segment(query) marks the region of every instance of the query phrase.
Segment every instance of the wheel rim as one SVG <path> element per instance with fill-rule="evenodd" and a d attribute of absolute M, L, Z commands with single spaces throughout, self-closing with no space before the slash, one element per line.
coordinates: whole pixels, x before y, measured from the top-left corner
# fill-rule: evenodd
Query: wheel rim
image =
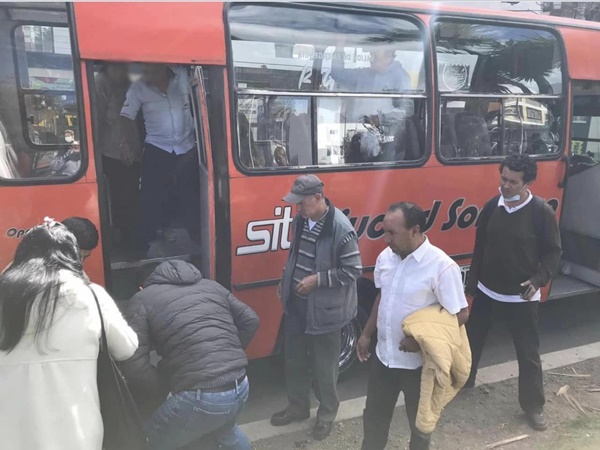
<path fill-rule="evenodd" d="M 356 359 L 356 346 L 360 336 L 361 328 L 357 319 L 354 319 L 341 329 L 341 349 L 339 363 L 340 373 L 348 369 Z"/>

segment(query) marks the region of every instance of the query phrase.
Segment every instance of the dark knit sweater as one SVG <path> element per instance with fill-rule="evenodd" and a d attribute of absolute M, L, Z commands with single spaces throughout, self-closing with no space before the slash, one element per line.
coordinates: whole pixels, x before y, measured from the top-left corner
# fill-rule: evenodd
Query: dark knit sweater
<path fill-rule="evenodd" d="M 473 260 L 466 293 L 473 295 L 476 291 L 478 282 L 482 283 L 485 287 L 499 294 L 510 295 L 518 295 L 521 291 L 520 284 L 529 280 L 538 288 L 546 285 L 558 268 L 561 254 L 561 244 L 559 230 L 554 211 L 546 204 L 543 208 L 543 221 L 542 254 L 533 215 L 536 211 L 532 201 L 520 210 L 509 214 L 504 207 L 498 206 L 494 209 L 486 226 L 478 226 Z"/>

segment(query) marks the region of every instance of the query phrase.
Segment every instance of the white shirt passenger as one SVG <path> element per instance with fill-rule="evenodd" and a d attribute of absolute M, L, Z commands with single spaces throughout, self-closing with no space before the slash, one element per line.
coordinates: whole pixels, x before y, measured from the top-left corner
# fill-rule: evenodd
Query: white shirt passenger
<path fill-rule="evenodd" d="M 478 282 L 478 288 L 482 293 L 496 301 L 511 303 L 523 303 L 531 301 L 541 301 L 541 290 L 538 290 L 534 295 L 531 300 L 525 300 L 519 295 L 509 295 L 497 293 L 488 288 L 480 282 Z M 504 207 L 508 214 L 512 214 L 520 210 L 529 204 L 533 198 L 532 192 L 528 192 L 529 196 L 522 204 L 512 207 L 507 206 L 502 195 L 500 197 L 498 203 L 498 207 Z"/>
<path fill-rule="evenodd" d="M 400 343 L 405 337 L 401 327 L 404 319 L 414 312 L 437 303 L 454 315 L 469 305 L 465 297 L 461 273 L 457 264 L 440 249 L 434 246 L 425 237 L 425 242 L 415 251 L 404 259 L 397 255 L 388 247 L 377 258 L 374 277 L 376 287 L 381 289 L 381 298 L 378 313 L 377 327 L 378 339 L 376 353 L 381 362 L 389 368 L 416 369 L 422 366 L 423 362 L 421 353 L 410 353 L 399 350 Z"/>
<path fill-rule="evenodd" d="M 185 154 L 195 146 L 195 131 L 191 111 L 188 69 L 180 66 L 169 66 L 173 74 L 168 86 L 166 95 L 156 87 L 147 85 L 142 78 L 132 84 L 127 93 L 125 102 L 120 115 L 134 121 L 140 109 L 142 110 L 146 132 L 145 142 L 168 152 L 173 152 L 178 155 Z"/>

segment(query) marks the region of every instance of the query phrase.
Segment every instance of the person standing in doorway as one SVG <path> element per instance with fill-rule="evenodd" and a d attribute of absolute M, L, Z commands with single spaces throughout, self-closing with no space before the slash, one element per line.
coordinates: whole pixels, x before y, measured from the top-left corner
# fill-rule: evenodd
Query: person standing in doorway
<path fill-rule="evenodd" d="M 119 129 L 119 118 L 130 84 L 128 69 L 126 63 L 115 63 L 111 62 L 103 65 L 95 78 L 96 102 L 96 111 L 98 119 L 99 129 L 97 140 L 98 151 L 102 156 L 102 168 L 108 182 L 108 190 L 113 223 L 118 231 L 121 242 L 132 245 L 135 241 L 138 217 L 136 213 L 139 201 L 139 188 L 141 149 L 140 133 L 135 121 L 122 132 L 131 152 L 126 159 L 120 150 L 121 136 Z"/>
<path fill-rule="evenodd" d="M 338 376 L 341 344 L 341 329 L 357 315 L 357 296 L 356 279 L 363 273 L 356 232 L 347 217 L 324 196 L 323 183 L 316 175 L 302 175 L 296 179 L 290 192 L 283 198 L 285 202 L 296 205 L 298 213 L 292 223 L 293 236 L 288 258 L 278 290 L 283 306 L 285 325 L 285 368 L 288 405 L 286 409 L 273 415 L 270 422 L 274 426 L 283 426 L 295 421 L 303 421 L 310 417 L 310 389 L 313 375 L 316 382 L 315 392 L 320 404 L 313 432 L 315 439 L 321 440 L 329 436 L 339 405 L 336 385 Z"/>
<path fill-rule="evenodd" d="M 407 415 L 411 431 L 410 450 L 426 450 L 430 448 L 430 435 L 421 432 L 415 427 L 420 397 L 423 360 L 418 342 L 411 336 L 405 336 L 402 326 L 404 320 L 413 313 L 433 305 L 438 304 L 451 314 L 456 316 L 460 327 L 468 320 L 468 305 L 463 290 L 462 276 L 458 265 L 440 249 L 432 245 L 424 233 L 426 218 L 424 211 L 417 205 L 407 202 L 390 205 L 383 222 L 384 237 L 387 247 L 377 258 L 374 276 L 375 285 L 380 290 L 368 321 L 358 342 L 357 351 L 360 362 L 370 359 L 370 345 L 373 334 L 377 331 L 377 347 L 370 369 L 366 405 L 363 416 L 364 436 L 361 450 L 383 450 L 387 444 L 390 426 L 397 400 L 401 390 L 404 395 Z"/>
<path fill-rule="evenodd" d="M 493 319 L 499 317 L 507 321 L 517 353 L 519 372 L 519 401 L 531 427 L 536 430 L 545 430 L 548 425 L 543 413 L 545 401 L 543 386 L 543 375 L 539 349 L 538 310 L 541 297 L 540 288 L 546 285 L 557 270 L 561 254 L 561 243 L 558 225 L 553 211 L 542 198 L 533 195 L 529 189 L 537 175 L 537 164 L 529 155 L 515 154 L 507 157 L 500 165 L 500 195 L 493 198 L 484 206 L 478 222 L 474 253 L 466 291 L 473 300 L 471 315 L 467 328 L 472 354 L 472 370 L 466 387 L 474 387 L 479 362 L 488 332 Z"/>
<path fill-rule="evenodd" d="M 124 160 L 132 162 L 135 158 L 135 153 L 126 136 L 132 136 L 136 115 L 142 110 L 146 132 L 141 169 L 141 208 L 140 241 L 143 252 L 147 250 L 157 234 L 164 236 L 167 241 L 172 241 L 176 237 L 166 228 L 171 226 L 178 215 L 182 216 L 190 234 L 195 234 L 199 225 L 197 214 L 199 210 L 199 180 L 198 155 L 195 149 L 195 132 L 191 109 L 188 68 L 180 66 L 172 66 L 164 64 L 145 64 L 142 78 L 134 83 L 128 91 L 121 113 L 121 125 L 124 132 L 121 138 L 121 149 Z"/>

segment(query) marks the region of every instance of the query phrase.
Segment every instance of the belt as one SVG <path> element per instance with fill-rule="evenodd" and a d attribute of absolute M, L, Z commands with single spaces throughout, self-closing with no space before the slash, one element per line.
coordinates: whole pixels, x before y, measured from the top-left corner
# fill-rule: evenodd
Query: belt
<path fill-rule="evenodd" d="M 234 381 L 230 382 L 218 387 L 208 388 L 201 388 L 199 389 L 203 392 L 216 393 L 229 391 L 234 390 L 246 379 L 246 375 L 243 375 L 243 376 Z"/>

